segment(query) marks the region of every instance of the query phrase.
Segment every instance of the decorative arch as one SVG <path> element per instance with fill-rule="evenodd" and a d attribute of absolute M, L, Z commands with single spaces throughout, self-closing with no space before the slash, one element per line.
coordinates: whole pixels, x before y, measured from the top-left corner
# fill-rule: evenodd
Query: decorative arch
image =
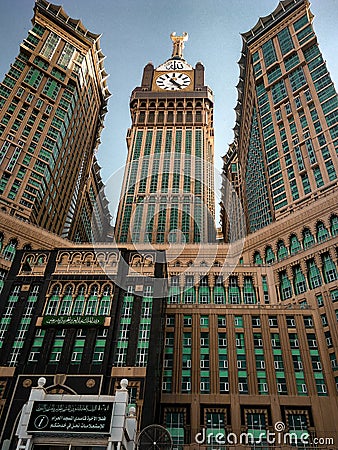
<path fill-rule="evenodd" d="M 154 260 L 153 255 L 147 254 L 145 256 L 144 254 L 143 261 L 144 259 L 144 264 L 147 266 L 152 266 L 154 264 Z"/>
<path fill-rule="evenodd" d="M 307 227 L 303 229 L 302 234 L 302 238 L 303 248 L 306 249 L 310 247 L 315 244 L 315 240 L 310 228 Z"/>
<path fill-rule="evenodd" d="M 4 249 L 3 253 L 4 259 L 11 261 L 13 261 L 18 247 L 18 241 L 16 238 L 12 238 L 8 243 Z"/>
<path fill-rule="evenodd" d="M 290 235 L 289 242 L 289 251 L 291 255 L 298 253 L 302 248 L 301 244 L 296 234 L 294 233 Z"/>
<path fill-rule="evenodd" d="M 265 261 L 267 264 L 271 264 L 271 263 L 275 262 L 275 255 L 273 250 L 271 246 L 267 246 L 265 250 Z"/>
<path fill-rule="evenodd" d="M 84 263 L 93 262 L 95 260 L 95 256 L 93 252 L 85 252 L 82 259 Z"/>
<path fill-rule="evenodd" d="M 263 260 L 261 256 L 260 251 L 258 251 L 258 250 L 254 252 L 253 257 L 253 261 L 255 265 L 259 265 L 263 264 Z"/>
<path fill-rule="evenodd" d="M 69 259 L 71 264 L 78 265 L 80 265 L 81 264 L 82 256 L 80 252 L 76 252 L 72 254 L 71 254 Z"/>
<path fill-rule="evenodd" d="M 329 233 L 323 221 L 318 221 L 316 224 L 316 239 L 318 243 L 327 240 L 329 237 Z"/>
<path fill-rule="evenodd" d="M 131 265 L 135 267 L 137 267 L 141 266 L 142 262 L 142 258 L 138 253 L 137 255 L 133 255 L 131 262 Z"/>
<path fill-rule="evenodd" d="M 55 283 L 51 285 L 49 290 L 49 294 L 52 295 L 59 295 L 61 292 L 62 287 L 60 283 Z"/>
<path fill-rule="evenodd" d="M 73 295 L 75 289 L 75 285 L 72 283 L 67 283 L 63 288 L 62 292 L 63 294 L 64 295 L 69 296 Z"/>
<path fill-rule="evenodd" d="M 335 236 L 338 235 L 338 216 L 335 214 L 333 214 L 330 218 L 330 228 L 331 236 Z"/>
<path fill-rule="evenodd" d="M 103 285 L 101 290 L 102 292 L 102 296 L 109 296 L 113 294 L 114 290 L 114 285 L 110 283 L 107 283 Z"/>
<path fill-rule="evenodd" d="M 69 252 L 63 252 L 59 254 L 57 259 L 57 263 L 63 265 L 67 265 L 71 262 L 71 258 Z M 73 256 L 74 258 L 74 255 Z"/>
<path fill-rule="evenodd" d="M 284 242 L 281 238 L 277 243 L 277 257 L 278 261 L 280 261 L 284 259 L 288 256 L 288 252 Z"/>
<path fill-rule="evenodd" d="M 76 288 L 76 293 L 77 297 L 79 295 L 85 295 L 87 292 L 87 285 L 84 283 L 79 284 Z"/>

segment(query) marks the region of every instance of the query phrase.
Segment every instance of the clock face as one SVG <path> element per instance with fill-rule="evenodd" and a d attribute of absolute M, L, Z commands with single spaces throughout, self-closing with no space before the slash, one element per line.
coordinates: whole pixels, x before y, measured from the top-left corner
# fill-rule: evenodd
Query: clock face
<path fill-rule="evenodd" d="M 156 80 L 156 84 L 159 88 L 167 90 L 182 90 L 189 86 L 191 82 L 190 78 L 187 74 L 183 73 L 175 72 L 169 72 L 159 76 Z"/>

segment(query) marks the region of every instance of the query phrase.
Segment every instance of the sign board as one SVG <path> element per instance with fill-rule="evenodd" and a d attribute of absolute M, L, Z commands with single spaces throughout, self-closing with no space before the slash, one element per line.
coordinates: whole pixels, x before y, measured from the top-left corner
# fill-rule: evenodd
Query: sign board
<path fill-rule="evenodd" d="M 76 326 L 91 326 L 104 325 L 105 320 L 105 316 L 44 316 L 42 321 L 42 325 L 47 325 Z"/>
<path fill-rule="evenodd" d="M 113 406 L 113 402 L 78 402 L 46 401 L 36 401 L 34 402 L 27 429 L 27 433 L 55 433 L 70 434 L 77 433 L 86 434 L 93 433 L 110 434 Z"/>

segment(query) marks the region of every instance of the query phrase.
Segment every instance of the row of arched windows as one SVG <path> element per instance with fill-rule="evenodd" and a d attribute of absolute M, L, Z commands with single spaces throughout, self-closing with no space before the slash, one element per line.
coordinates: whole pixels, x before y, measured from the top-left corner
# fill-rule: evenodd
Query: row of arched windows
<path fill-rule="evenodd" d="M 267 246 L 265 250 L 265 254 L 263 255 L 258 251 L 255 252 L 253 258 L 255 264 L 271 264 L 276 261 L 280 261 L 287 257 L 306 249 L 317 243 L 323 242 L 331 237 L 338 235 L 338 216 L 333 215 L 330 220 L 330 230 L 327 229 L 322 221 L 317 222 L 316 227 L 316 234 L 314 236 L 309 228 L 304 228 L 301 240 L 299 240 L 296 234 L 292 234 L 289 239 L 288 245 L 281 239 L 277 242 L 276 253 L 271 246 Z"/>
<path fill-rule="evenodd" d="M 314 289 L 320 286 L 324 283 L 329 283 L 338 280 L 338 274 L 336 266 L 329 253 L 321 255 L 322 264 L 321 271 L 318 267 L 314 259 L 309 259 L 306 263 L 306 274 L 304 274 L 299 264 L 292 268 L 292 280 L 290 280 L 286 270 L 279 272 L 280 284 L 280 291 L 281 299 L 284 300 L 290 298 L 294 295 L 298 295 L 302 294 L 308 290 Z"/>
<path fill-rule="evenodd" d="M 227 303 L 232 304 L 253 304 L 257 303 L 257 293 L 255 289 L 252 277 L 248 276 L 245 276 L 243 282 L 243 286 L 239 286 L 238 277 L 236 276 L 229 276 L 229 284 L 226 288 L 224 285 L 222 276 L 217 277 L 212 291 L 208 285 L 208 281 L 207 277 L 202 277 L 200 281 L 199 285 L 194 285 L 194 280 L 193 276 L 186 276 L 185 281 L 185 286 L 181 289 L 179 285 L 179 281 L 178 277 L 172 277 L 169 292 L 168 302 L 171 304 L 185 303 L 183 304 L 193 304 L 197 303 L 202 304 L 208 304 L 212 303 L 217 304 L 223 304 Z"/>
<path fill-rule="evenodd" d="M 110 314 L 113 289 L 111 285 L 107 284 L 101 287 L 97 283 L 89 287 L 84 284 L 81 284 L 75 287 L 73 284 L 68 284 L 62 289 L 61 284 L 57 284 L 52 287 L 50 296 L 47 302 L 44 313 L 46 315 L 88 315 L 92 316 L 99 315 L 105 316 Z"/>

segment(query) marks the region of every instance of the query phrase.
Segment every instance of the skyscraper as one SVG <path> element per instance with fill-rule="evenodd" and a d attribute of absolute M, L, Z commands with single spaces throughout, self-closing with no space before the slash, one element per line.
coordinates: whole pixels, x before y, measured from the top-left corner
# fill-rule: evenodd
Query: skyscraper
<path fill-rule="evenodd" d="M 194 68 L 183 59 L 184 42 L 189 38 L 186 33 L 181 37 L 172 32 L 173 50 L 171 58 L 156 68 L 150 62 L 144 69 L 141 86 L 134 89 L 131 96 L 130 105 L 132 125 L 127 134 L 128 155 L 116 224 L 116 239 L 118 243 L 145 242 L 155 243 L 180 242 L 207 242 L 215 239 L 214 216 L 213 134 L 213 96 L 211 90 L 204 84 L 204 66 L 198 62 Z"/>
<path fill-rule="evenodd" d="M 253 29 L 243 35 L 234 141 L 224 159 L 223 202 L 222 221 L 226 243 L 216 246 L 187 246 L 176 260 L 168 261 L 169 292 L 166 319 L 161 408 L 161 422 L 170 430 L 177 448 L 198 443 L 207 447 L 233 445 L 242 448 L 255 448 L 252 443 L 239 441 L 241 431 L 262 439 L 261 444 L 266 449 L 268 432 L 284 431 L 296 435 L 295 445 L 302 445 L 301 433 L 309 433 L 308 443 L 314 444 L 317 437 L 327 437 L 337 444 L 337 389 L 338 373 L 336 341 L 337 315 L 337 241 L 338 229 L 336 172 L 337 168 L 337 96 L 318 46 L 312 26 L 312 17 L 307 0 L 284 0 L 269 16 L 261 18 Z M 242 210 L 246 219 L 248 236 L 244 239 L 241 254 L 235 262 L 231 261 L 232 246 L 239 235 Z M 282 442 L 281 448 L 289 448 L 288 442 Z"/>
<path fill-rule="evenodd" d="M 1 162 L 0 181 L 1 203 L 3 210 L 19 218 L 41 226 L 62 236 L 68 237 L 75 210 L 81 209 L 79 192 L 83 190 L 93 162 L 94 152 L 98 145 L 109 94 L 106 83 L 107 76 L 102 63 L 104 57 L 100 48 L 99 35 L 89 32 L 80 21 L 71 19 L 60 6 L 55 6 L 44 0 L 37 0 L 34 10 L 33 25 L 26 39 L 21 43 L 19 53 L 0 86 L 0 158 Z"/>
<path fill-rule="evenodd" d="M 246 215 L 248 232 L 252 232 L 280 219 L 328 194 L 336 189 L 338 165 L 337 155 L 338 141 L 338 98 L 332 81 L 319 47 L 312 25 L 313 17 L 309 8 L 309 1 L 286 0 L 281 2 L 272 14 L 260 19 L 250 31 L 242 34 L 243 44 L 241 57 L 239 61 L 240 77 L 238 85 L 238 100 L 236 108 L 235 140 L 233 144 L 239 163 L 236 169 L 228 158 L 225 162 L 224 171 L 231 179 L 231 174 L 234 169 L 239 171 L 242 183 L 238 190 L 241 197 Z M 225 209 L 229 208 L 225 187 L 223 201 Z"/>

